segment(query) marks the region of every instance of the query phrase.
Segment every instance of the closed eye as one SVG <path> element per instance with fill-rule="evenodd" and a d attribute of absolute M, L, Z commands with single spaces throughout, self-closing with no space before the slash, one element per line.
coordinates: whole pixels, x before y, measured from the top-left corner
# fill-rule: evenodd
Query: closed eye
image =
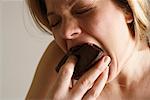
<path fill-rule="evenodd" d="M 61 18 L 62 17 L 58 16 L 54 15 L 56 16 L 52 16 L 48 18 L 49 20 L 50 29 L 51 28 L 53 28 L 57 26 L 61 23 Z"/>
<path fill-rule="evenodd" d="M 50 27 L 56 27 L 60 22 L 60 20 L 57 20 L 57 21 L 51 24 Z"/>
<path fill-rule="evenodd" d="M 91 8 L 86 8 L 84 9 L 76 10 L 75 13 L 76 14 L 78 15 L 87 13 L 88 12 L 93 9 Z"/>

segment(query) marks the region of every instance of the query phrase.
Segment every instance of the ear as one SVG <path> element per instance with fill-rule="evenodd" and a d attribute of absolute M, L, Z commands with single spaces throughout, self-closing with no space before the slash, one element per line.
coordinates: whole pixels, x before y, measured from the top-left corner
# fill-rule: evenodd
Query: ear
<path fill-rule="evenodd" d="M 134 19 L 132 13 L 128 12 L 126 13 L 124 13 L 126 22 L 128 24 L 134 21 L 132 20 Z"/>
<path fill-rule="evenodd" d="M 133 25 L 134 19 L 133 14 L 130 12 L 125 12 L 124 15 L 126 23 L 127 24 L 131 34 L 134 39 L 136 36 L 134 28 L 134 23 Z"/>

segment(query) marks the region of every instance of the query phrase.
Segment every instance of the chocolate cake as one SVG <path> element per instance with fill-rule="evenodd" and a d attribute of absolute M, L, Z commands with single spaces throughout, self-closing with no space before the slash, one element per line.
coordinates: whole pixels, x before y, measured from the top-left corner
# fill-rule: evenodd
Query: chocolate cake
<path fill-rule="evenodd" d="M 59 71 L 62 66 L 66 61 L 70 55 L 73 55 L 77 57 L 77 62 L 75 66 L 74 72 L 72 78 L 77 80 L 87 71 L 101 58 L 102 58 L 103 54 L 104 54 L 102 49 L 97 46 L 93 44 L 91 44 L 85 43 L 87 44 L 84 44 L 71 48 L 68 53 L 64 56 L 60 62 L 56 67 L 56 71 L 59 72 Z"/>

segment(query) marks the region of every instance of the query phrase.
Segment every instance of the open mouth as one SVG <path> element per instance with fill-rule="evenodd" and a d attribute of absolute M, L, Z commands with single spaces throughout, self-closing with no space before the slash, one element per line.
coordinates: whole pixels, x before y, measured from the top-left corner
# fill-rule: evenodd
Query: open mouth
<path fill-rule="evenodd" d="M 77 62 L 75 66 L 74 72 L 72 78 L 76 80 L 77 80 L 86 72 L 100 59 L 104 56 L 104 52 L 101 48 L 94 44 L 90 43 L 85 43 L 80 45 L 79 45 L 71 48 L 67 53 L 62 59 L 60 62 L 56 67 L 56 70 L 58 73 L 60 69 L 64 63 L 65 63 L 69 56 L 73 55 L 74 56 L 77 58 Z"/>

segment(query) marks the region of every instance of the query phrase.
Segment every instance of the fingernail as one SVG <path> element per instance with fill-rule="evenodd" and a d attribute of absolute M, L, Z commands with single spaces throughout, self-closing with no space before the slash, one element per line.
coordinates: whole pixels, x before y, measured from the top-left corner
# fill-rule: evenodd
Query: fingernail
<path fill-rule="evenodd" d="M 111 60 L 109 56 L 105 56 L 104 59 L 104 63 L 106 63 L 108 65 L 109 64 Z"/>

